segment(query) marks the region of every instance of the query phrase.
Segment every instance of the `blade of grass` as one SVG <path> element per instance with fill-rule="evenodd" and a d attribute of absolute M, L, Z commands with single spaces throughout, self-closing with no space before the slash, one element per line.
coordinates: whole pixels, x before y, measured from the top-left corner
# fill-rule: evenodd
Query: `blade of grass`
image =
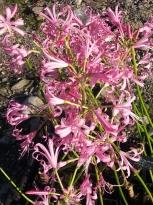
<path fill-rule="evenodd" d="M 5 178 L 9 181 L 19 194 L 28 202 L 32 204 L 35 204 L 35 202 L 33 201 L 24 194 L 20 189 L 12 180 L 0 166 L 0 171 Z"/>

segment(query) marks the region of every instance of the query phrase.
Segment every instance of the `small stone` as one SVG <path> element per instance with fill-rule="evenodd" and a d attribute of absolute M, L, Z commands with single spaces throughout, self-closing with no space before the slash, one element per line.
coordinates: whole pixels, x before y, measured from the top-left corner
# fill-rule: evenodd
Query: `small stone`
<path fill-rule="evenodd" d="M 43 8 L 42 6 L 39 6 L 35 7 L 31 10 L 37 15 L 41 14 L 39 13 L 42 12 Z"/>
<path fill-rule="evenodd" d="M 23 79 L 21 80 L 12 86 L 11 89 L 13 92 L 18 93 L 25 91 L 27 89 L 32 85 L 33 81 L 31 80 L 25 79 Z"/>
<path fill-rule="evenodd" d="M 38 108 L 42 106 L 43 105 L 45 104 L 43 102 L 39 97 L 35 96 L 31 96 L 27 98 L 26 99 L 24 102 L 24 104 L 30 105 L 29 104 L 33 105 L 33 106 Z"/>

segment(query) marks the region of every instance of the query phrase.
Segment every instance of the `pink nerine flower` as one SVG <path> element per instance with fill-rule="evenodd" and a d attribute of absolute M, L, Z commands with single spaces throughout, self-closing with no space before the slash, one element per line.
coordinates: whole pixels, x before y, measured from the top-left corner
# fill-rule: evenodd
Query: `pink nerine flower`
<path fill-rule="evenodd" d="M 97 158 L 97 162 L 101 162 L 100 161 L 104 163 L 108 166 L 112 168 L 114 164 L 114 160 L 113 157 L 114 153 L 113 149 L 110 144 L 106 143 L 101 144 L 97 142 L 95 142 L 88 146 L 84 146 L 81 151 L 80 156 L 78 163 L 78 166 L 85 165 L 86 169 L 88 169 L 88 166 L 91 162 L 91 158 L 94 156 L 98 157 Z"/>
<path fill-rule="evenodd" d="M 122 15 L 120 14 L 123 12 L 119 11 L 118 6 L 116 6 L 115 11 L 116 12 L 112 11 L 113 10 L 109 8 L 108 11 L 108 15 L 112 21 L 114 23 L 118 25 L 120 25 L 122 19 Z"/>
<path fill-rule="evenodd" d="M 54 3 L 52 10 L 47 7 L 45 10 L 45 13 L 41 13 L 39 14 L 45 18 L 45 22 L 42 25 L 42 29 L 44 33 L 52 39 L 55 39 L 59 45 L 62 45 L 64 43 L 64 39 L 67 34 L 80 25 L 82 25 L 81 21 L 74 15 L 70 6 L 67 6 L 63 8 L 61 12 L 56 12 L 56 7 Z M 60 36 L 59 33 L 59 29 L 60 31 Z"/>
<path fill-rule="evenodd" d="M 48 100 L 49 104 L 54 105 L 52 106 L 56 105 L 60 105 L 65 103 L 65 101 L 64 100 L 53 95 L 49 97 Z"/>
<path fill-rule="evenodd" d="M 21 154 L 20 158 L 21 157 L 29 150 L 29 148 L 32 144 L 33 140 L 35 137 L 37 133 L 37 131 L 34 131 L 24 135 L 22 133 L 21 135 L 22 129 L 21 130 L 17 129 L 14 129 L 13 132 L 13 136 L 15 136 L 16 140 L 18 140 L 22 143 L 20 144 L 21 148 Z"/>
<path fill-rule="evenodd" d="M 34 148 L 34 150 L 33 157 L 40 162 L 40 163 L 43 167 L 44 171 L 44 173 L 47 173 L 50 169 L 54 168 L 52 169 L 57 169 L 58 167 L 58 161 L 57 163 L 59 152 L 59 148 L 58 146 L 54 152 L 53 143 L 53 142 L 50 138 L 49 140 L 48 145 L 48 151 L 46 148 L 43 144 L 39 143 L 36 144 Z M 43 157 L 42 159 L 38 158 L 42 156 Z M 63 163 L 62 165 L 64 165 Z"/>
<path fill-rule="evenodd" d="M 7 32 L 11 33 L 12 30 L 18 33 L 23 36 L 24 36 L 25 32 L 18 28 L 18 26 L 20 26 L 24 25 L 24 23 L 22 19 L 21 18 L 16 20 L 13 19 L 15 15 L 17 12 L 17 4 L 16 4 L 13 9 L 12 12 L 10 8 L 6 8 L 6 17 L 5 17 L 1 15 L 0 16 L 0 35 L 4 34 L 5 33 L 9 33 Z"/>
<path fill-rule="evenodd" d="M 130 170 L 135 171 L 135 168 L 131 165 L 130 160 L 133 161 L 138 162 L 140 160 L 140 156 L 143 152 L 144 151 L 144 147 L 142 147 L 142 148 L 139 152 L 137 149 L 133 148 L 131 148 L 131 150 L 127 152 L 121 151 L 120 152 L 120 156 L 121 160 L 119 162 L 119 167 L 117 171 L 121 170 L 125 170 L 126 171 L 126 175 L 127 179 L 129 177 L 131 172 Z"/>
<path fill-rule="evenodd" d="M 14 126 L 14 125 L 16 126 L 25 120 L 29 118 L 30 118 L 30 116 L 31 112 L 29 107 L 25 105 L 23 105 L 14 101 L 10 101 L 9 108 L 7 111 L 7 114 L 6 115 L 8 123 Z"/>
<path fill-rule="evenodd" d="M 95 193 L 93 196 L 92 185 L 92 184 L 89 179 L 89 175 L 88 175 L 83 182 L 80 188 L 80 192 L 81 194 L 86 196 L 86 205 L 94 205 L 95 203 L 94 199 L 95 200 L 97 199 L 97 195 Z"/>
<path fill-rule="evenodd" d="M 10 57 L 10 63 L 9 61 L 10 66 L 13 70 L 16 73 L 20 74 L 22 70 L 22 67 L 25 62 L 25 57 L 27 57 L 31 52 L 26 50 L 24 47 L 19 44 L 12 44 L 10 37 L 11 37 L 10 35 L 6 35 L 3 40 L 2 42 L 3 48 L 7 55 L 8 54 Z"/>
<path fill-rule="evenodd" d="M 68 63 L 67 63 L 64 61 L 60 59 L 54 57 L 50 55 L 45 52 L 45 54 L 50 61 L 50 62 L 45 63 L 44 66 L 49 72 L 50 72 L 57 68 L 63 68 L 68 67 Z"/>
<path fill-rule="evenodd" d="M 112 22 L 113 23 L 117 26 L 119 27 L 120 34 L 123 35 L 124 34 L 123 29 L 122 18 L 122 14 L 121 16 L 122 12 L 120 11 L 119 10 L 118 6 L 116 6 L 115 11 L 116 12 L 112 11 L 109 7 L 108 11 L 108 15 L 110 19 Z"/>
<path fill-rule="evenodd" d="M 64 61 L 58 58 L 54 57 L 50 55 L 44 50 L 44 53 L 49 61 L 44 63 L 43 66 L 42 73 L 41 71 L 42 80 L 45 81 L 47 80 L 45 80 L 45 76 L 46 76 L 51 73 L 55 71 L 55 70 L 60 68 L 64 68 L 68 67 L 68 63 L 67 63 Z"/>
<path fill-rule="evenodd" d="M 110 194 L 111 194 L 113 190 L 112 191 L 113 185 L 108 182 L 106 182 L 101 172 L 100 174 L 100 178 L 98 184 L 97 188 L 98 187 L 101 188 L 106 192 Z"/>
<path fill-rule="evenodd" d="M 116 106 L 114 102 L 113 115 L 114 117 L 118 115 L 120 115 L 120 117 L 124 119 L 124 124 L 127 125 L 131 123 L 131 119 L 132 121 L 132 122 L 136 120 L 140 120 L 140 119 L 137 115 L 132 112 L 132 103 L 135 99 L 137 97 L 133 96 L 131 99 L 130 93 L 126 92 L 126 96 L 125 93 L 122 93 L 119 98 L 117 103 Z"/>
<path fill-rule="evenodd" d="M 26 194 L 31 195 L 35 195 L 37 196 L 37 200 L 35 201 L 34 205 L 49 205 L 50 201 L 50 198 L 53 197 L 56 199 L 58 197 L 53 193 L 56 191 L 48 186 L 46 186 L 44 190 L 40 190 L 36 189 L 36 190 L 27 191 Z"/>
<path fill-rule="evenodd" d="M 98 120 L 102 125 L 106 133 L 109 133 L 114 135 L 117 136 L 118 132 L 118 125 L 115 125 L 109 122 L 108 120 L 108 116 L 106 114 L 102 114 L 100 109 L 99 109 L 95 111 L 95 114 Z"/>
<path fill-rule="evenodd" d="M 61 121 L 61 125 L 57 125 L 55 126 L 55 130 L 56 134 L 57 134 L 62 138 L 63 138 L 69 135 L 69 134 L 73 134 L 74 137 L 79 138 L 80 135 L 88 135 L 92 129 L 93 130 L 95 128 L 94 124 L 91 124 L 91 126 L 87 126 L 85 123 L 85 119 L 80 118 L 77 116 L 76 118 L 76 114 L 73 110 L 73 112 L 69 113 L 68 117 L 65 119 L 64 117 Z"/>

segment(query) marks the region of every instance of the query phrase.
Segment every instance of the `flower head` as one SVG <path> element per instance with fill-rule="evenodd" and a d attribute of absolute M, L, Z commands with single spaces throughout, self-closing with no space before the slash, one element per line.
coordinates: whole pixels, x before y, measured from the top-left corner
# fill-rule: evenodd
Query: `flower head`
<path fill-rule="evenodd" d="M 128 178 L 130 176 L 131 172 L 132 171 L 130 170 L 135 171 L 135 169 L 132 165 L 130 161 L 133 161 L 138 162 L 141 158 L 141 154 L 143 153 L 144 149 L 144 147 L 141 147 L 143 148 L 139 151 L 135 148 L 131 148 L 131 150 L 127 152 L 121 151 L 120 152 L 120 156 L 121 160 L 119 162 L 119 167 L 117 171 L 121 170 L 126 171 L 126 177 Z"/>
<path fill-rule="evenodd" d="M 114 24 L 115 23 L 117 25 L 119 25 L 121 23 L 122 17 L 121 13 L 123 12 L 119 11 L 119 7 L 117 6 L 116 5 L 115 11 L 116 12 L 112 11 L 113 10 L 109 8 L 108 11 L 108 15 Z"/>
<path fill-rule="evenodd" d="M 6 15 L 5 17 L 1 15 L 0 16 L 0 35 L 2 35 L 6 33 L 12 33 L 10 32 L 14 31 L 18 33 L 23 36 L 24 36 L 25 32 L 18 28 L 18 26 L 20 26 L 24 25 L 24 23 L 22 19 L 13 20 L 13 19 L 17 12 L 17 3 L 12 10 L 8 7 L 7 9 L 6 7 Z"/>
<path fill-rule="evenodd" d="M 95 203 L 95 201 L 93 200 L 97 199 L 97 195 L 95 194 L 93 194 L 92 185 L 92 184 L 89 179 L 89 175 L 87 175 L 85 179 L 81 185 L 80 188 L 80 193 L 85 196 L 86 196 L 86 205 L 94 205 Z"/>
<path fill-rule="evenodd" d="M 16 73 L 20 74 L 22 70 L 22 67 L 25 62 L 25 57 L 27 57 L 30 53 L 30 51 L 27 51 L 24 47 L 19 44 L 13 44 L 13 46 L 9 38 L 11 37 L 8 35 L 6 35 L 3 40 L 2 42 L 3 48 L 5 52 L 9 57 L 10 55 L 10 63 L 9 61 L 10 66 L 13 70 Z"/>
<path fill-rule="evenodd" d="M 14 126 L 14 125 L 16 126 L 25 120 L 29 118 L 30 118 L 30 114 L 31 114 L 30 108 L 26 105 L 23 105 L 19 103 L 14 101 L 10 101 L 9 108 L 7 111 L 6 118 L 7 116 L 7 120 L 9 123 L 10 124 Z"/>
<path fill-rule="evenodd" d="M 58 161 L 57 163 L 58 159 L 59 152 L 59 148 L 58 146 L 54 152 L 53 141 L 52 139 L 49 139 L 48 144 L 48 149 L 42 144 L 41 143 L 37 143 L 34 148 L 34 150 L 33 157 L 40 162 L 40 163 L 43 167 L 43 172 L 46 173 L 51 169 L 54 168 L 52 169 L 57 169 L 58 167 Z M 41 156 L 43 157 L 41 160 Z"/>

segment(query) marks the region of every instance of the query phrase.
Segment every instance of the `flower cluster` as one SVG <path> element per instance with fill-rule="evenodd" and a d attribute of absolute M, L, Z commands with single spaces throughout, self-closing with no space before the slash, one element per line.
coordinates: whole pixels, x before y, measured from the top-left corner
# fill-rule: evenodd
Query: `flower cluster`
<path fill-rule="evenodd" d="M 17 140 L 23 140 L 22 145 L 24 153 L 28 150 L 30 144 L 32 144 L 33 150 L 33 158 L 40 163 L 42 174 L 47 175 L 49 179 L 49 189 L 30 191 L 26 193 L 40 196 L 41 200 L 35 203 L 48 205 L 50 200 L 62 202 L 69 204 L 78 204 L 85 196 L 87 205 L 95 204 L 97 197 L 97 193 L 99 189 L 111 193 L 112 185 L 105 181 L 98 164 L 108 170 L 120 170 L 124 178 L 130 177 L 131 171 L 136 171 L 130 162 L 139 160 L 144 147 L 138 149 L 130 147 L 130 151 L 121 150 L 121 145 L 128 140 L 128 136 L 126 132 L 127 127 L 134 125 L 135 121 L 142 121 L 132 110 L 132 104 L 136 98 L 134 91 L 134 86 L 143 86 L 144 75 L 138 76 L 137 68 L 150 67 L 149 49 L 151 45 L 150 37 L 153 33 L 153 24 L 149 22 L 143 27 L 134 32 L 129 24 L 124 24 L 122 15 L 117 6 L 114 13 L 111 9 L 108 9 L 107 17 L 103 18 L 98 14 L 93 14 L 90 9 L 86 9 L 83 14 L 78 15 L 78 12 L 73 12 L 70 6 L 62 7 L 58 13 L 55 4 L 52 9 L 46 8 L 44 12 L 40 14 L 44 21 L 41 26 L 41 30 L 43 33 L 40 38 L 35 38 L 36 43 L 41 50 L 43 58 L 40 68 L 40 80 L 43 84 L 42 90 L 44 94 L 43 101 L 47 103 L 39 110 L 54 126 L 54 130 L 51 134 L 46 131 L 42 135 L 44 142 L 35 143 L 34 138 L 36 131 L 23 136 L 18 127 L 21 123 L 28 119 L 35 114 L 34 110 L 30 106 L 11 101 L 7 113 L 7 119 L 9 123 L 15 127 L 13 133 Z M 6 18 L 0 15 L 0 34 L 6 34 L 3 40 L 4 49 L 12 58 L 12 62 L 19 66 L 24 65 L 24 59 L 29 53 L 17 44 L 12 46 L 8 46 L 8 37 L 15 31 L 22 35 L 25 34 L 17 27 L 22 25 L 22 20 L 12 20 L 16 12 L 17 8 L 16 5 L 13 11 L 8 8 L 6 11 Z M 67 164 L 77 165 L 69 185 L 63 184 L 62 180 L 64 175 L 59 176 L 58 171 L 64 167 L 68 169 Z M 83 167 L 84 173 L 82 176 L 82 183 L 75 188 L 74 182 L 77 172 Z M 95 166 L 96 172 L 100 174 L 97 178 L 97 183 L 93 183 L 90 171 L 91 166 Z M 138 64 L 134 60 L 137 49 L 143 49 L 144 55 Z M 58 180 L 61 191 L 58 195 L 59 186 L 54 186 Z"/>
<path fill-rule="evenodd" d="M 10 8 L 6 8 L 6 15 L 4 16 L 0 15 L 0 36 L 3 36 L 2 42 L 2 46 L 5 52 L 9 57 L 10 55 L 10 60 L 9 65 L 11 69 L 14 72 L 18 74 L 22 73 L 22 67 L 25 62 L 24 63 L 24 58 L 28 56 L 29 52 L 21 45 L 18 43 L 14 43 L 14 38 L 16 38 L 16 34 L 20 34 L 18 35 L 23 36 L 25 35 L 25 32 L 18 27 L 25 25 L 22 19 L 21 18 L 16 20 L 14 20 L 14 18 L 16 14 L 18 9 L 17 5 L 16 4 L 12 10 Z"/>

